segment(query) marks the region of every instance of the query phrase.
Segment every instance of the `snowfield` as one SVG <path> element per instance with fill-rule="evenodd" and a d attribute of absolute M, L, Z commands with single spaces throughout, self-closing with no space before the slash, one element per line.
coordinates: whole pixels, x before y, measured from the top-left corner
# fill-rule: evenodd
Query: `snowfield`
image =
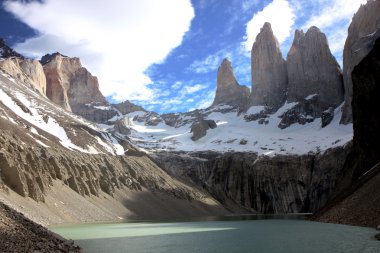
<path fill-rule="evenodd" d="M 341 106 L 335 110 L 333 121 L 323 129 L 321 126 L 321 119 L 315 119 L 314 122 L 303 125 L 298 124 L 294 124 L 287 128 L 283 129 L 278 128 L 281 118 L 278 117 L 291 108 L 297 103 L 287 103 L 275 113 L 269 116 L 267 125 L 258 123 L 258 121 L 253 121 L 247 122 L 244 118 L 244 114 L 239 115 L 235 112 L 222 113 L 212 108 L 207 110 L 212 111 L 205 119 L 215 120 L 217 128 L 208 130 L 207 135 L 196 141 L 191 140 L 192 133 L 190 133 L 191 123 L 177 128 L 160 123 L 156 126 L 147 126 L 143 122 L 131 121 L 136 115 L 143 116 L 146 112 L 136 112 L 126 115 L 132 123 L 129 127 L 132 131 L 130 138 L 136 145 L 149 152 L 158 151 L 206 151 L 208 150 L 220 152 L 238 151 L 239 152 L 255 152 L 261 155 L 273 156 L 277 154 L 303 154 L 311 152 L 322 152 L 330 148 L 344 145 L 353 138 L 353 133 L 352 124 L 346 125 L 340 125 L 339 123 L 341 116 Z M 247 114 L 259 113 L 265 109 L 261 106 L 255 106 L 248 110 Z"/>
<path fill-rule="evenodd" d="M 36 129 L 40 129 L 49 134 L 57 138 L 62 146 L 70 150 L 78 151 L 91 154 L 98 154 L 104 151 L 113 155 L 123 155 L 125 151 L 115 138 L 95 125 L 78 116 L 72 114 L 64 110 L 36 92 L 24 84 L 20 83 L 6 74 L 1 73 L 2 77 L 7 79 L 6 84 L 0 79 L 0 101 L 8 108 L 20 118 L 24 120 L 30 124 L 28 128 L 30 133 L 29 136 L 42 146 L 46 148 L 50 146 L 35 137 L 38 137 L 48 140 Z M 74 135 L 76 135 L 75 129 L 70 128 L 61 122 L 66 121 L 76 122 L 100 133 L 104 139 L 103 140 L 96 136 L 92 136 L 88 134 L 90 141 L 85 147 L 81 147 L 73 143 L 66 132 L 69 131 Z M 3 109 L 2 112 L 2 117 L 17 125 L 19 121 L 15 118 L 9 117 Z M 94 147 L 98 146 L 102 148 Z"/>

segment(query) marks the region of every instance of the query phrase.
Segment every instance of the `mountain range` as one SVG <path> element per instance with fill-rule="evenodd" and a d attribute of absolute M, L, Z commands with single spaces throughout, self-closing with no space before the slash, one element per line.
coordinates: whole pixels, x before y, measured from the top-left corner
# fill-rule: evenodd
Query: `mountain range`
<path fill-rule="evenodd" d="M 31 219 L 45 225 L 62 222 L 194 216 L 223 215 L 234 213 L 317 213 L 316 219 L 357 225 L 376 226 L 380 223 L 379 216 L 373 217 L 380 209 L 375 197 L 369 199 L 358 209 L 349 198 L 359 192 L 372 191 L 373 196 L 378 189 L 374 186 L 379 180 L 379 117 L 377 109 L 379 70 L 380 2 L 370 0 L 358 10 L 351 23 L 344 49 L 343 71 L 331 53 L 325 34 L 315 26 L 306 31 L 296 30 L 292 45 L 285 60 L 269 23 L 264 24 L 252 47 L 251 56 L 252 89 L 238 83 L 231 63 L 227 58 L 222 61 L 216 76 L 216 95 L 210 108 L 181 113 L 157 114 L 127 101 L 116 104 L 109 103 L 99 90 L 98 79 L 82 66 L 79 58 L 65 56 L 59 53 L 47 54 L 38 61 L 27 58 L 16 52 L 0 40 L 0 169 L 0 201 L 23 213 Z M 341 215 L 337 210 L 351 204 L 352 212 Z"/>

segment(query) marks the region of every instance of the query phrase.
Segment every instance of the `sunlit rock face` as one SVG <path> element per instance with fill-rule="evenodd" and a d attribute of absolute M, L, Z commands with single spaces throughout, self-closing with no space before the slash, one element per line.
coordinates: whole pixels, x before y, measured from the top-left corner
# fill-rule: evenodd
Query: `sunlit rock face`
<path fill-rule="evenodd" d="M 11 58 L 7 58 L 0 61 L 0 69 L 1 69 L 13 77 L 21 81 L 27 85 L 29 85 L 35 89 L 40 93 L 44 95 L 46 94 L 46 80 L 44 72 L 42 66 L 39 61 L 13 57 Z"/>
<path fill-rule="evenodd" d="M 215 97 L 212 105 L 219 105 L 223 104 L 230 105 L 235 107 L 244 108 L 247 104 L 250 92 L 248 87 L 242 86 L 238 83 L 235 77 L 231 63 L 228 59 L 224 59 L 222 63 L 218 68 L 217 81 L 217 88 Z"/>
<path fill-rule="evenodd" d="M 287 76 L 286 63 L 282 56 L 278 41 L 274 35 L 270 24 L 266 22 L 258 35 L 257 35 L 255 43 L 253 45 L 251 55 L 252 81 L 252 90 L 251 94 L 250 105 L 262 105 L 277 109 L 286 101 L 287 81 Z"/>
<path fill-rule="evenodd" d="M 348 30 L 348 36 L 344 47 L 343 58 L 343 71 L 345 94 L 345 102 L 341 123 L 346 124 L 352 122 L 352 111 L 351 107 L 353 92 L 352 87 L 353 87 L 351 75 L 354 68 L 369 52 L 372 48 L 377 38 L 380 37 L 380 1 L 370 0 L 364 5 L 362 5 L 354 16 Z"/>
<path fill-rule="evenodd" d="M 104 122 L 111 118 L 117 114 L 115 110 L 111 108 L 109 104 L 99 90 L 99 85 L 97 77 L 93 76 L 86 68 L 82 67 L 79 58 L 72 58 L 64 56 L 58 53 L 50 55 L 45 55 L 41 60 L 46 77 L 47 83 L 46 94 L 48 98 L 65 109 L 92 121 L 99 122 Z"/>

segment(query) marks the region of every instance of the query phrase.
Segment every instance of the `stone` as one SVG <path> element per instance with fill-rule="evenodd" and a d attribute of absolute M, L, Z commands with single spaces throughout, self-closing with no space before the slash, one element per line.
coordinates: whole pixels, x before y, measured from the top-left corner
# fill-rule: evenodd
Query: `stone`
<path fill-rule="evenodd" d="M 239 85 L 234 74 L 231 62 L 227 59 L 224 59 L 218 69 L 217 80 L 217 85 L 216 94 L 212 105 L 214 106 L 224 104 L 236 107 L 242 108 L 246 107 L 250 93 L 249 89 L 248 87 Z"/>
<path fill-rule="evenodd" d="M 252 85 L 250 101 L 251 106 L 261 105 L 277 109 L 283 105 L 286 99 L 287 83 L 287 76 L 286 63 L 282 56 L 278 41 L 274 35 L 270 23 L 265 23 L 259 34 L 257 36 L 252 48 L 251 57 L 252 79 Z"/>
<path fill-rule="evenodd" d="M 192 124 L 190 133 L 191 132 L 194 135 L 190 138 L 194 141 L 196 141 L 203 137 L 207 134 L 207 130 L 216 128 L 217 126 L 214 120 L 210 120 L 198 119 L 197 121 Z"/>
<path fill-rule="evenodd" d="M 255 153 L 241 152 L 231 152 L 219 153 L 210 151 L 188 152 L 185 157 L 181 152 L 163 152 L 157 153 L 153 156 L 166 170 L 184 180 L 195 183 L 206 190 L 226 207 L 233 211 L 240 207 L 258 213 L 273 213 L 277 214 L 290 213 L 313 212 L 324 206 L 333 190 L 338 176 L 343 167 L 346 157 L 351 150 L 352 145 L 333 148 L 322 153 L 299 155 L 277 155 L 273 157 L 265 156 L 259 156 Z"/>
<path fill-rule="evenodd" d="M 34 60 L 25 59 L 17 57 L 13 57 L 11 58 L 7 58 L 1 61 L 0 62 L 0 69 L 1 69 L 8 74 L 33 88 L 43 95 L 47 94 L 46 93 L 46 79 L 42 65 L 38 61 Z"/>
<path fill-rule="evenodd" d="M 380 226 L 379 224 L 376 228 L 376 230 L 380 231 Z"/>
<path fill-rule="evenodd" d="M 301 30 L 296 30 L 293 43 L 287 55 L 288 90 L 287 99 L 288 102 L 299 102 L 311 95 L 319 95 L 318 103 L 319 111 L 324 111 L 331 107 L 335 108 L 343 102 L 344 93 L 341 69 L 335 58 L 331 53 L 326 36 L 316 27 L 314 26 L 309 28 L 306 34 Z"/>
<path fill-rule="evenodd" d="M 329 109 L 323 112 L 322 113 L 321 118 L 322 124 L 322 128 L 326 127 L 329 123 L 330 124 L 334 117 L 334 109 L 335 108 L 331 107 Z"/>
<path fill-rule="evenodd" d="M 71 58 L 57 53 L 49 55 L 45 55 L 41 60 L 46 77 L 47 83 L 46 94 L 48 98 L 65 109 L 94 122 L 103 123 L 118 114 L 107 101 L 100 91 L 97 77 L 93 76 L 86 68 L 82 67 L 80 60 L 75 57 Z"/>
<path fill-rule="evenodd" d="M 120 111 L 123 115 L 125 115 L 132 112 L 139 111 L 145 111 L 145 109 L 143 107 L 136 105 L 133 103 L 127 100 L 121 103 L 115 104 L 112 105 L 116 108 L 116 109 Z"/>
<path fill-rule="evenodd" d="M 122 118 L 124 119 L 117 120 L 114 124 L 114 130 L 121 134 L 128 135 L 132 132 L 131 131 L 129 127 L 131 124 L 129 118 Z"/>
<path fill-rule="evenodd" d="M 380 37 L 380 1 L 374 0 L 368 0 L 366 4 L 361 6 L 353 18 L 348 30 L 348 36 L 344 47 L 343 56 L 343 73 L 345 93 L 345 101 L 341 123 L 347 124 L 352 122 L 352 110 L 351 106 L 353 93 L 353 85 L 351 75 L 351 73 L 356 65 L 369 53 L 378 37 Z"/>

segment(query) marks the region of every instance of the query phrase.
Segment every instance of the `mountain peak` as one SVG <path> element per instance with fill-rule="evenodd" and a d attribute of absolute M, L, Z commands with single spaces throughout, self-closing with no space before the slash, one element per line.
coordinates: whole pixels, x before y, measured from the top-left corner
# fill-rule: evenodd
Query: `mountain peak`
<path fill-rule="evenodd" d="M 52 61 L 52 59 L 56 58 L 57 57 L 61 57 L 68 58 L 68 56 L 66 56 L 58 52 L 54 52 L 56 53 L 48 54 L 44 55 L 41 59 L 40 61 L 42 65 L 45 65 Z"/>
<path fill-rule="evenodd" d="M 246 105 L 249 95 L 249 90 L 247 87 L 239 85 L 234 74 L 231 62 L 226 57 L 222 62 L 218 69 L 217 78 L 217 87 L 216 94 L 214 100 L 213 105 L 225 104 L 233 106 L 243 107 Z"/>
<path fill-rule="evenodd" d="M 17 57 L 21 59 L 24 59 L 25 57 L 18 53 L 14 50 L 8 46 L 3 38 L 0 38 L 0 58 L 6 58 Z"/>
<path fill-rule="evenodd" d="M 287 86 L 287 79 L 286 64 L 283 58 L 277 38 L 274 36 L 270 23 L 265 23 L 257 37 L 252 47 L 251 57 L 252 79 L 252 84 L 251 105 L 257 105 L 268 106 L 272 108 L 279 108 L 285 101 L 285 97 Z"/>

